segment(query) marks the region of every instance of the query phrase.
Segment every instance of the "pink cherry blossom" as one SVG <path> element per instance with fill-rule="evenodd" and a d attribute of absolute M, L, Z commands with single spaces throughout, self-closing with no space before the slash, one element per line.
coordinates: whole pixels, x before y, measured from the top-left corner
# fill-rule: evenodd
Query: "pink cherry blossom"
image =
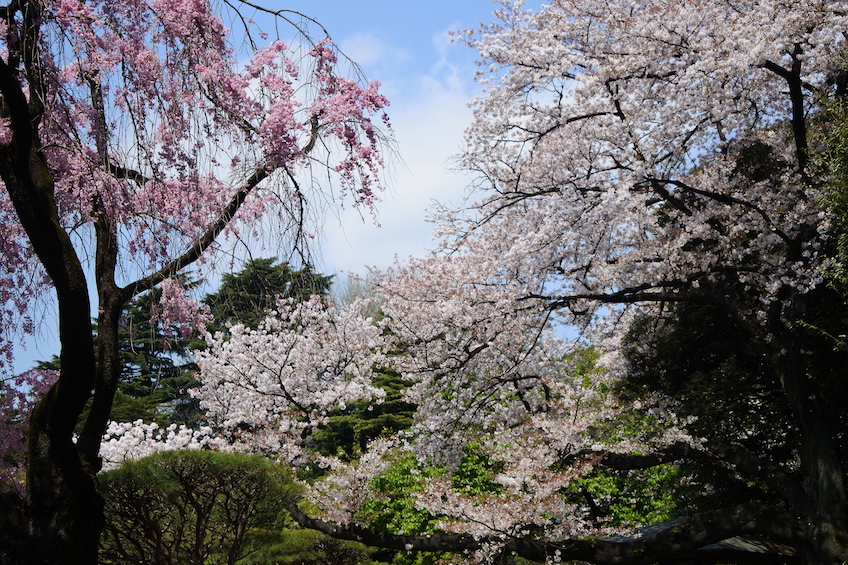
<path fill-rule="evenodd" d="M 26 457 L 26 434 L 29 417 L 36 403 L 47 390 L 56 382 L 58 375 L 56 371 L 40 370 L 31 370 L 0 382 L 0 481 L 24 493 L 23 481 Z"/>

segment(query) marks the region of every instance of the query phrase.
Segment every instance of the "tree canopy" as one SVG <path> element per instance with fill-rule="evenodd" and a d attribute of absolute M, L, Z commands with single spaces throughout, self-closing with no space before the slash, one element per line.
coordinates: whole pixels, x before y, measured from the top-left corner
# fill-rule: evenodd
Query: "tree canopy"
<path fill-rule="evenodd" d="M 217 290 L 204 298 L 203 303 L 209 306 L 214 323 L 206 329 L 211 331 L 224 329 L 226 325 L 239 323 L 254 329 L 268 312 L 275 308 L 278 299 L 287 298 L 297 302 L 307 301 L 313 296 L 326 297 L 329 293 L 333 277 L 314 272 L 309 264 L 297 270 L 287 263 L 277 263 L 277 258 L 249 259 L 237 273 L 225 273 Z"/>
<path fill-rule="evenodd" d="M 119 469 L 103 474 L 100 478 L 106 498 L 107 525 L 101 551 L 101 563 L 235 564 L 273 540 L 273 533 L 283 529 L 289 519 L 280 503 L 295 496 L 298 489 L 286 471 L 261 457 L 241 454 L 223 454 L 210 451 L 170 451 L 128 463 Z"/>

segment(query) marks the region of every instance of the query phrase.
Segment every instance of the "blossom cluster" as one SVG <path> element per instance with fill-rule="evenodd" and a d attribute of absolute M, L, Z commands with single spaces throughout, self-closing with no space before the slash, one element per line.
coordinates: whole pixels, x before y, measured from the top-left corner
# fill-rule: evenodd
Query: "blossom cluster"
<path fill-rule="evenodd" d="M 22 478 L 26 456 L 26 434 L 29 417 L 37 402 L 55 382 L 58 376 L 57 371 L 43 370 L 29 370 L 12 378 L 0 380 L 0 481 L 21 491 L 23 490 Z"/>
<path fill-rule="evenodd" d="M 191 450 L 217 446 L 221 442 L 216 442 L 213 431 L 209 426 L 202 426 L 194 430 L 183 425 L 172 424 L 163 428 L 155 423 L 146 423 L 141 420 L 133 422 L 110 422 L 101 444 L 102 469 L 106 471 L 116 468 L 124 461 L 139 459 L 162 451 Z"/>
<path fill-rule="evenodd" d="M 386 339 L 379 324 L 370 319 L 359 316 L 361 305 L 358 301 L 340 309 L 333 308 L 317 296 L 295 305 L 289 300 L 281 300 L 255 331 L 240 324 L 230 327 L 228 335 L 208 336 L 209 349 L 197 353 L 201 386 L 192 392 L 217 426 L 233 430 L 233 443 L 246 445 L 244 449 L 277 454 L 303 434 L 325 422 L 328 413 L 334 409 L 344 410 L 348 402 L 365 398 L 379 401 L 386 393 L 372 384 L 370 378 L 375 367 L 383 362 Z"/>

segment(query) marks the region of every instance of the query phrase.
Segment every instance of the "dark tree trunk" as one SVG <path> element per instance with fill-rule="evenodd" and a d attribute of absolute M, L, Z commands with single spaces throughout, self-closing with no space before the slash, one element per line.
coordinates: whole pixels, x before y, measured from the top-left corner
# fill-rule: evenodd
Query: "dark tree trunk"
<path fill-rule="evenodd" d="M 60 226 L 53 196 L 52 179 L 42 158 L 33 151 L 26 153 L 7 150 L 0 157 L 0 172 L 35 251 L 55 286 L 58 306 L 61 368 L 59 379 L 33 410 L 28 428 L 27 493 L 27 522 L 28 538 L 18 563 L 95 563 L 98 541 L 103 522 L 103 502 L 98 492 L 95 468 L 83 461 L 73 438 L 75 426 L 93 388 L 96 369 L 87 282 L 80 262 L 67 235 Z"/>
<path fill-rule="evenodd" d="M 20 546 L 23 551 L 18 563 L 84 564 L 96 562 L 97 545 L 103 521 L 102 504 L 95 476 L 97 470 L 84 462 L 73 439 L 74 429 L 93 387 L 96 368 L 87 283 L 81 264 L 66 233 L 61 228 L 53 195 L 52 178 L 39 152 L 33 148 L 34 135 L 26 144 L 13 144 L 0 154 L 0 172 L 35 252 L 55 285 L 58 306 L 61 368 L 59 379 L 33 410 L 28 430 L 27 491 L 27 542 Z"/>
<path fill-rule="evenodd" d="M 7 15 L 8 34 L 20 34 L 19 41 L 9 43 L 22 49 L 10 52 L 5 61 L 0 61 L 0 92 L 4 101 L 3 113 L 9 120 L 12 132 L 11 142 L 0 145 L 0 174 L 18 217 L 36 255 L 55 286 L 58 307 L 61 369 L 59 379 L 33 410 L 28 428 L 27 500 L 12 501 L 17 507 L 7 511 L 20 518 L 19 532 L 0 532 L 2 551 L 10 562 L 40 564 L 96 564 L 98 542 L 103 523 L 103 501 L 98 491 L 95 469 L 84 462 L 73 439 L 74 429 L 93 388 L 96 365 L 90 315 L 88 284 L 80 261 L 67 234 L 61 225 L 55 200 L 53 178 L 44 157 L 38 131 L 41 120 L 46 91 L 41 79 L 38 49 L 43 7 L 37 0 L 20 3 L 20 23 L 15 14 Z M 22 61 L 27 75 L 23 81 L 15 61 Z M 25 540 L 10 538 L 22 534 Z"/>
<path fill-rule="evenodd" d="M 810 507 L 809 541 L 801 552 L 802 562 L 811 565 L 835 565 L 848 562 L 848 513 L 843 468 L 835 439 L 835 427 L 822 390 L 814 377 L 807 373 L 798 342 L 785 336 L 775 345 L 774 366 L 793 411 L 797 429 L 799 454 L 805 489 Z"/>
<path fill-rule="evenodd" d="M 808 565 L 835 565 L 848 563 L 848 503 L 846 495 L 844 470 L 838 446 L 834 417 L 822 387 L 805 362 L 801 339 L 785 320 L 803 319 L 801 314 L 806 310 L 805 297 L 785 289 L 779 296 L 768 313 L 768 330 L 771 337 L 771 362 L 792 410 L 796 431 L 796 443 L 801 466 L 802 485 L 807 497 L 808 540 L 800 550 L 802 562 Z"/>

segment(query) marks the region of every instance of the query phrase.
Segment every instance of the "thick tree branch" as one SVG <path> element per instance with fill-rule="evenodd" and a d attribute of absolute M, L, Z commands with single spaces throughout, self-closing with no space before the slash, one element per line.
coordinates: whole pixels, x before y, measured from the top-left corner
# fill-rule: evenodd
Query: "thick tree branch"
<path fill-rule="evenodd" d="M 290 502 L 287 507 L 288 511 L 300 526 L 318 531 L 337 539 L 356 541 L 371 546 L 399 550 L 461 552 L 478 550 L 481 546 L 481 541 L 473 536 L 465 534 L 457 534 L 439 533 L 423 536 L 416 536 L 378 533 L 354 524 L 347 524 L 343 526 L 329 523 L 322 520 L 309 517 L 297 506 L 296 502 Z"/>
<path fill-rule="evenodd" d="M 126 302 L 139 293 L 151 289 L 166 279 L 176 274 L 182 269 L 194 263 L 214 242 L 220 233 L 225 230 L 253 190 L 264 180 L 269 177 L 273 169 L 269 171 L 269 165 L 259 165 L 251 176 L 247 178 L 228 204 L 222 210 L 216 219 L 188 250 L 155 272 L 123 287 L 120 291 L 122 300 Z M 320 130 L 319 115 L 313 115 L 310 121 L 310 137 L 306 145 L 303 149 L 303 154 L 309 154 L 314 147 L 319 136 Z M 116 166 L 110 166 L 110 171 L 114 174 L 124 176 L 140 182 L 145 178 L 138 173 Z M 286 166 L 282 164 L 275 168 L 282 169 L 291 176 Z"/>
<path fill-rule="evenodd" d="M 767 61 L 763 64 L 764 68 L 776 74 L 786 80 L 789 87 L 789 93 L 792 110 L 792 115 L 790 119 L 792 126 L 795 145 L 798 170 L 804 175 L 809 158 L 808 151 L 807 128 L 804 105 L 803 84 L 801 73 L 803 50 L 801 44 L 795 44 L 792 54 L 792 67 L 788 70 L 771 61 Z"/>
<path fill-rule="evenodd" d="M 219 234 L 227 227 L 252 191 L 256 188 L 258 184 L 269 176 L 269 172 L 265 168 L 259 167 L 243 184 L 230 201 L 222 210 L 216 219 L 188 250 L 155 272 L 123 287 L 121 291 L 123 300 L 127 301 L 141 292 L 151 289 L 166 279 L 174 275 L 184 268 L 192 264 L 212 245 Z"/>
<path fill-rule="evenodd" d="M 527 538 L 505 539 L 498 537 L 477 537 L 461 534 L 438 533 L 425 536 L 395 535 L 375 532 L 354 524 L 340 526 L 309 517 L 292 502 L 288 508 L 293 518 L 303 527 L 319 531 L 334 538 L 357 541 L 373 547 L 414 551 L 442 551 L 458 553 L 475 551 L 488 546 L 502 547 L 502 553 L 540 562 L 558 556 L 563 562 L 576 560 L 605 565 L 653 563 L 721 541 L 737 536 L 755 534 L 764 536 L 773 541 L 791 546 L 805 539 L 803 523 L 797 516 L 759 504 L 748 503 L 686 518 L 666 529 L 645 537 L 596 539 L 572 539 L 552 541 Z"/>
<path fill-rule="evenodd" d="M 805 533 L 801 520 L 796 516 L 759 504 L 748 503 L 687 518 L 655 534 L 636 539 L 572 540 L 549 542 L 540 540 L 520 539 L 507 543 L 504 549 L 505 554 L 513 553 L 526 559 L 543 562 L 547 559 L 558 556 L 563 562 L 576 560 L 605 565 L 632 565 L 656 563 L 680 554 L 694 551 L 707 545 L 738 536 L 754 534 L 765 536 L 771 540 L 791 546 L 804 539 Z"/>

